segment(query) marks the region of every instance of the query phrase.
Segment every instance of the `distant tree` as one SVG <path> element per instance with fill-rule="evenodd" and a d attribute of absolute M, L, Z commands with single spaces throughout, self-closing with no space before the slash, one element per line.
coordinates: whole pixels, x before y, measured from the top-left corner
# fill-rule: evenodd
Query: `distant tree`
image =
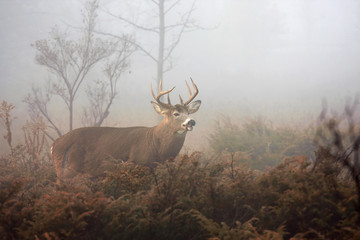
<path fill-rule="evenodd" d="M 330 157 L 327 159 L 333 160 L 331 164 L 340 165 L 347 175 L 348 174 L 352 180 L 356 188 L 358 200 L 357 210 L 360 214 L 360 155 L 359 157 L 360 149 L 360 125 L 359 118 L 360 102 L 358 97 L 352 102 L 349 100 L 345 107 L 342 115 L 329 117 L 328 114 L 328 110 L 325 105 L 319 118 L 320 124 L 317 132 L 316 141 L 317 144 L 322 150 L 327 152 Z M 318 161 L 314 164 L 319 164 L 319 159 Z"/>
<path fill-rule="evenodd" d="M 118 93 L 116 87 L 121 74 L 129 65 L 128 58 L 133 51 L 128 41 L 121 40 L 113 41 L 106 40 L 94 36 L 94 30 L 97 19 L 98 1 L 94 0 L 86 3 L 84 12 L 82 14 L 84 27 L 80 29 L 81 38 L 74 40 L 70 39 L 65 33 L 61 33 L 56 26 L 51 33 L 51 38 L 39 40 L 32 45 L 37 51 L 35 59 L 38 64 L 46 68 L 51 76 L 45 88 L 33 87 L 31 92 L 24 100 L 28 105 L 34 120 L 39 116 L 41 116 L 46 119 L 48 127 L 54 130 L 57 136 L 62 136 L 62 130 L 59 124 L 55 121 L 55 117 L 48 110 L 49 104 L 54 96 L 58 96 L 65 103 L 69 116 L 68 128 L 72 131 L 74 124 L 74 102 L 79 95 L 84 84 L 89 78 L 89 73 L 97 68 L 101 64 L 105 64 L 104 69 L 106 80 L 97 80 L 97 84 L 95 88 L 88 87 L 86 92 L 91 104 L 90 108 L 84 110 L 86 124 L 91 125 L 100 126 L 109 113 L 109 109 Z M 55 139 L 49 134 L 46 135 L 52 139 Z"/>
<path fill-rule="evenodd" d="M 159 21 L 153 25 L 147 26 L 150 24 L 142 23 L 138 23 L 124 16 L 124 14 L 115 13 L 106 9 L 106 13 L 119 20 L 123 23 L 143 32 L 150 33 L 155 35 L 158 43 L 157 46 L 157 53 L 152 51 L 151 47 L 146 47 L 145 42 L 142 42 L 131 40 L 131 43 L 139 50 L 156 63 L 157 73 L 156 80 L 159 85 L 159 80 L 163 78 L 164 73 L 165 73 L 172 69 L 173 65 L 173 61 L 172 56 L 173 52 L 178 45 L 184 33 L 204 28 L 198 26 L 192 16 L 195 10 L 195 6 L 196 0 L 190 1 L 190 5 L 186 11 L 180 13 L 180 5 L 185 1 L 175 0 L 151 0 L 150 3 L 155 7 L 148 10 L 154 10 L 149 12 L 155 12 L 155 17 Z M 103 34 L 114 37 L 120 39 L 123 37 L 110 33 L 101 32 Z"/>
<path fill-rule="evenodd" d="M 285 158 L 299 156 L 307 156 L 313 158 L 314 145 L 312 144 L 313 140 L 313 130 L 310 128 L 301 130 L 283 126 L 275 127 L 268 121 L 260 117 L 247 119 L 241 123 L 233 123 L 228 116 L 218 120 L 213 131 L 209 136 L 209 147 L 215 154 L 220 155 L 226 154 L 236 158 L 238 162 L 247 163 L 251 169 L 264 170 L 269 167 L 278 164 Z"/>
<path fill-rule="evenodd" d="M 5 127 L 6 134 L 3 136 L 4 138 L 7 142 L 9 147 L 10 147 L 11 151 L 13 151 L 12 140 L 12 134 L 11 127 L 12 123 L 15 118 L 11 116 L 11 111 L 15 108 L 14 105 L 5 101 L 3 101 L 0 106 L 0 124 L 4 129 Z"/>
<path fill-rule="evenodd" d="M 105 75 L 105 80 L 95 80 L 95 85 L 87 85 L 86 94 L 90 102 L 90 107 L 84 108 L 84 112 L 82 116 L 82 121 L 83 125 L 88 126 L 101 126 L 103 122 L 109 114 L 109 110 L 115 98 L 118 94 L 118 82 L 123 72 L 129 67 L 129 63 L 128 59 L 134 50 L 129 42 L 125 41 L 117 43 L 117 48 L 114 53 L 112 58 L 107 61 L 104 67 L 103 71 Z"/>

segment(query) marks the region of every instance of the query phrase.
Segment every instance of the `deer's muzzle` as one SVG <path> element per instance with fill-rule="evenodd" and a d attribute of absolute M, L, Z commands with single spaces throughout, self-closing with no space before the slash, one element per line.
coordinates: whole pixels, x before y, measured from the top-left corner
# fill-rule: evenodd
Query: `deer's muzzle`
<path fill-rule="evenodd" d="M 182 125 L 182 127 L 188 131 L 192 131 L 193 127 L 193 125 L 194 127 L 196 123 L 195 120 L 191 119 L 187 119 Z"/>

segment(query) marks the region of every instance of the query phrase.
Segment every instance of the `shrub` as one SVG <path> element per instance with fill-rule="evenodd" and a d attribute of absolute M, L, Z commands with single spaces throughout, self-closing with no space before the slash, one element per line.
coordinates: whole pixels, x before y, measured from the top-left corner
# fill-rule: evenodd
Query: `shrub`
<path fill-rule="evenodd" d="M 114 197 L 116 199 L 123 195 L 130 194 L 134 194 L 141 191 L 149 190 L 152 183 L 152 178 L 149 169 L 146 167 L 141 166 L 128 162 L 122 162 L 114 166 L 114 171 L 108 172 L 107 171 L 106 176 L 102 184 L 102 187 L 107 195 Z"/>
<path fill-rule="evenodd" d="M 287 127 L 281 127 L 275 128 L 268 122 L 261 118 L 250 119 L 239 126 L 231 122 L 230 118 L 224 118 L 217 122 L 214 132 L 209 137 L 209 146 L 217 155 L 225 152 L 236 153 L 242 153 L 244 157 L 240 161 L 248 164 L 251 169 L 265 170 L 268 166 L 272 167 L 281 162 L 286 157 L 305 155 L 303 156 L 313 157 L 313 150 L 314 150 L 312 130 L 300 131 Z"/>
<path fill-rule="evenodd" d="M 2 239 L 19 239 L 24 229 L 24 225 L 26 221 L 28 213 L 26 203 L 21 197 L 20 193 L 23 188 L 24 183 L 22 179 L 16 180 L 10 177 L 2 177 L 0 180 L 0 236 L 3 236 Z"/>
<path fill-rule="evenodd" d="M 123 169 L 108 176 L 108 181 L 98 182 L 87 179 L 76 179 L 60 187 L 56 186 L 53 179 L 20 178 L 2 177 L 0 184 L 0 235 L 8 239 L 206 239 L 283 239 L 320 238 L 329 239 L 354 238 L 360 231 L 356 206 L 356 193 L 352 184 L 347 180 L 339 177 L 339 166 L 327 164 L 332 159 L 328 152 L 319 150 L 316 154 L 317 159 L 323 159 L 315 165 L 307 161 L 305 157 L 289 158 L 275 167 L 265 172 L 260 172 L 249 169 L 246 165 L 236 163 L 231 154 L 223 156 L 214 163 L 203 165 L 199 159 L 204 157 L 199 153 L 181 156 L 173 161 L 161 164 L 152 172 L 143 170 L 136 165 L 125 164 Z M 117 181 L 116 197 L 111 196 L 107 183 L 115 190 L 112 180 Z"/>
<path fill-rule="evenodd" d="M 52 236 L 56 236 L 59 239 L 98 239 L 98 234 L 104 226 L 104 224 L 101 219 L 106 206 L 109 202 L 107 198 L 101 193 L 92 194 L 81 192 L 76 193 L 61 191 L 56 191 L 56 192 L 45 194 L 36 203 L 34 207 L 35 212 L 31 226 L 31 234 L 45 239 L 47 234 Z"/>

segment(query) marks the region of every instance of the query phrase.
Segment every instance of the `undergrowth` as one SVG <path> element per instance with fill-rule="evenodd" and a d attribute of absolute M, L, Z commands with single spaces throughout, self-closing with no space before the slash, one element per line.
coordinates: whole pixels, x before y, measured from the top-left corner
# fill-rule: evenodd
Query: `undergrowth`
<path fill-rule="evenodd" d="M 0 236 L 4 239 L 291 239 L 357 239 L 360 235 L 359 218 L 357 210 L 356 192 L 352 183 L 348 179 L 338 177 L 338 166 L 330 163 L 328 151 L 323 150 L 316 153 L 316 158 L 326 160 L 315 166 L 304 157 L 289 158 L 270 170 L 262 173 L 249 169 L 245 164 L 203 164 L 199 159 L 204 157 L 199 153 L 179 157 L 174 161 L 161 164 L 152 172 L 145 168 L 128 163 L 119 163 L 115 171 L 110 173 L 103 179 L 92 181 L 80 177 L 62 186 L 56 186 L 53 179 L 49 178 L 52 174 L 43 174 L 41 179 L 31 176 L 19 177 L 3 176 L 0 180 Z M 37 170 L 52 172 L 52 168 Z"/>
<path fill-rule="evenodd" d="M 305 128 L 297 129 L 293 127 L 281 126 L 276 127 L 270 122 L 262 118 L 251 118 L 239 123 L 234 122 L 228 117 L 218 118 L 214 129 L 209 136 L 209 146 L 212 151 L 217 154 L 230 153 L 238 155 L 238 161 L 248 164 L 251 169 L 264 170 L 268 167 L 272 167 L 280 163 L 286 157 L 290 157 L 304 155 L 313 159 L 315 147 L 313 141 L 315 130 L 310 126 Z"/>

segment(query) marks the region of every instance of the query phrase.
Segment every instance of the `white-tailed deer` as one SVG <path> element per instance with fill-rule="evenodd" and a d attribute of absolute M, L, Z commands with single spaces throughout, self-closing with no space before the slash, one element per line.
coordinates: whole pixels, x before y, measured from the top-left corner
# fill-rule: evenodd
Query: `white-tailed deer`
<path fill-rule="evenodd" d="M 151 101 L 156 112 L 164 116 L 164 118 L 159 125 L 152 127 L 131 127 L 125 128 L 103 127 L 88 127 L 76 129 L 57 139 L 53 144 L 51 150 L 51 154 L 52 160 L 56 168 L 57 182 L 59 183 L 64 179 L 73 177 L 79 174 L 87 174 L 93 177 L 102 176 L 104 171 L 113 169 L 114 160 L 125 161 L 130 161 L 134 163 L 152 168 L 159 162 L 163 162 L 168 159 L 173 158 L 178 154 L 182 147 L 185 139 L 186 133 L 192 130 L 196 122 L 188 116 L 196 111 L 200 108 L 201 101 L 199 100 L 192 102 L 198 93 L 198 88 L 191 78 L 194 90 L 193 94 L 188 83 L 186 82 L 189 91 L 190 97 L 185 103 L 179 94 L 180 104 L 172 105 L 170 101 L 169 94 L 175 87 L 166 91 L 162 91 L 162 82 L 160 81 L 158 94 L 156 97 L 151 87 L 152 94 L 156 102 Z M 168 103 L 164 103 L 159 98 L 168 93 Z"/>

